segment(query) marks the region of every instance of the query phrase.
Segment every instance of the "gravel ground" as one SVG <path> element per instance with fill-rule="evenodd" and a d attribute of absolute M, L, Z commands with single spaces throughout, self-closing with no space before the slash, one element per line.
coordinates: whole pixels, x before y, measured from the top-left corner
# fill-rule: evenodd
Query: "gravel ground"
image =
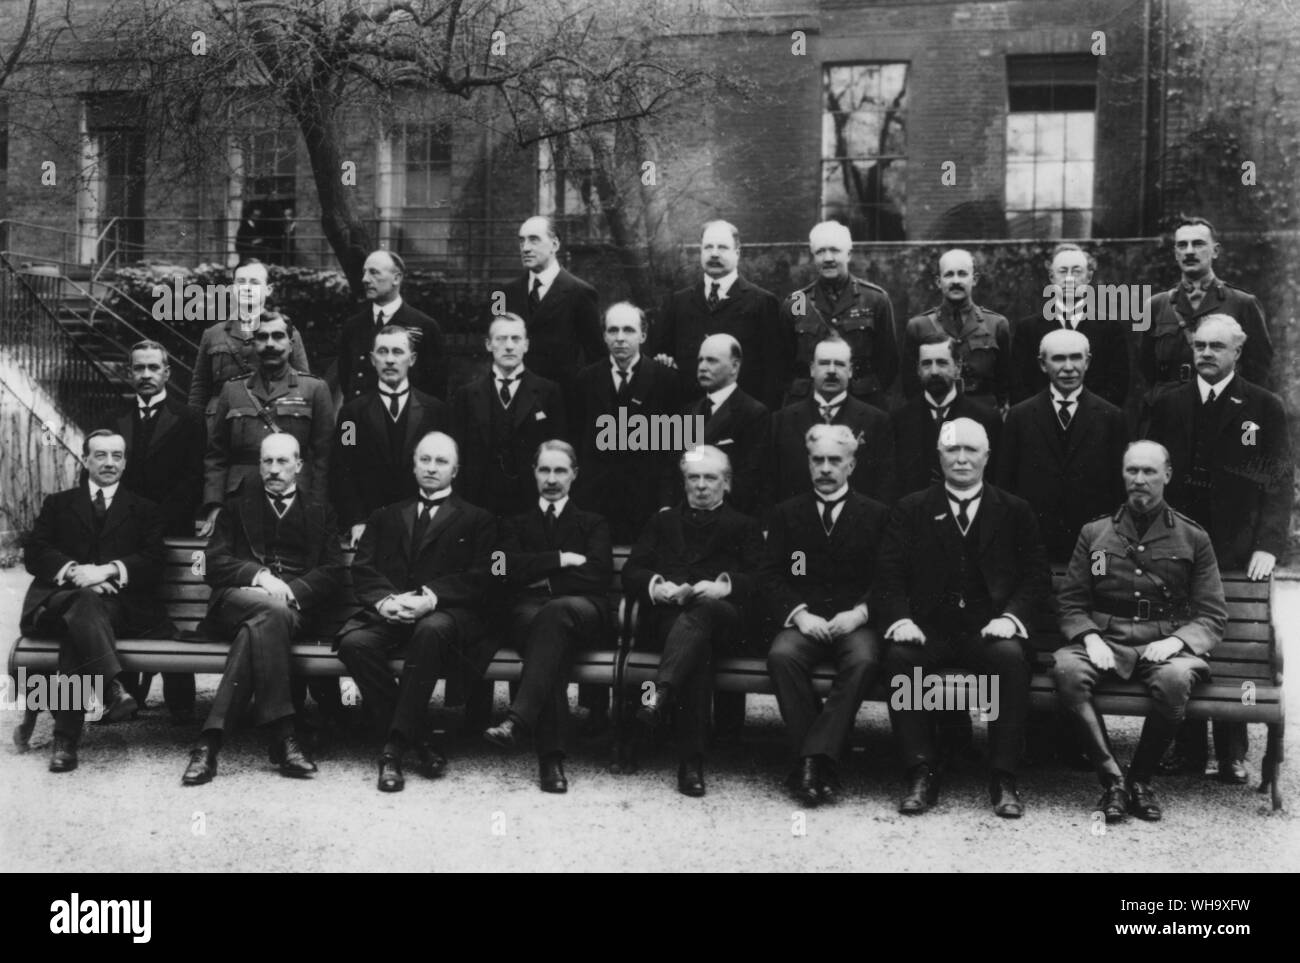
<path fill-rule="evenodd" d="M 571 790 L 563 797 L 539 792 L 532 753 L 505 756 L 477 739 L 449 741 L 449 773 L 436 783 L 410 773 L 404 793 L 383 796 L 375 790 L 374 751 L 359 740 L 337 740 L 316 754 L 321 773 L 309 781 L 284 780 L 270 766 L 257 733 L 241 732 L 225 746 L 214 783 L 186 789 L 179 782 L 197 727 L 173 727 L 162 708 L 158 680 L 149 707 L 133 723 L 88 727 L 77 772 L 57 776 L 46 771 L 51 720 L 43 714 L 28 754 L 18 754 L 8 737 L 18 715 L 0 711 L 0 870 L 25 872 L 292 871 L 663 871 L 1153 871 L 1198 872 L 1295 871 L 1300 868 L 1300 832 L 1292 812 L 1271 813 L 1264 795 L 1192 776 L 1162 778 L 1158 784 L 1166 818 L 1156 825 L 1133 820 L 1095 834 L 1090 810 L 1098 794 L 1094 777 L 1054 767 L 1026 770 L 1019 781 L 1028 812 L 1021 821 L 1000 821 L 989 810 L 982 764 L 974 760 L 951 775 L 938 808 L 920 818 L 904 818 L 894 811 L 900 788 L 883 704 L 864 705 L 844 772 L 844 801 L 835 806 L 801 811 L 777 785 L 786 761 L 774 698 L 751 696 L 743 745 L 715 750 L 706 762 L 707 797 L 691 800 L 675 792 L 675 764 L 667 750 L 645 759 L 640 773 L 617 776 L 605 772 L 608 744 L 580 741 L 566 766 Z M 1292 663 L 1300 659 L 1300 582 L 1281 582 L 1277 592 L 1285 644 Z M 0 626 L 14 635 L 27 577 L 21 570 L 0 571 Z M 1135 746 L 1140 720 L 1113 717 L 1107 721 L 1123 762 Z M 1300 685 L 1288 692 L 1288 741 L 1296 745 Z M 1284 769 L 1283 784 L 1289 807 L 1300 805 L 1300 783 L 1293 766 Z M 1252 725 L 1250 761 L 1254 781 L 1263 752 L 1264 727 Z M 200 713 L 215 690 L 216 676 L 199 677 Z M 439 712 L 440 723 L 455 730 L 458 712 Z M 983 749 L 983 727 L 976 724 L 976 748 Z"/>

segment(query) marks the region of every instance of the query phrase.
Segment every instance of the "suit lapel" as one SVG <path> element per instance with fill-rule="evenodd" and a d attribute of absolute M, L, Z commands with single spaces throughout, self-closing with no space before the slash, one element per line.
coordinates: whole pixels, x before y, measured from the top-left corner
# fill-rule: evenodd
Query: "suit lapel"
<path fill-rule="evenodd" d="M 414 547 L 414 558 L 418 558 L 445 530 L 460 509 L 453 498 L 449 498 L 438 509 L 432 521 L 429 525 L 420 544 Z M 412 511 L 411 521 L 413 527 L 414 521 L 414 505 Z"/>
<path fill-rule="evenodd" d="M 1074 418 L 1067 436 L 1066 459 L 1072 459 L 1096 428 L 1099 417 L 1097 410 L 1097 397 L 1085 388 L 1079 394 Z"/>
<path fill-rule="evenodd" d="M 157 420 L 150 441 L 148 454 L 152 456 L 160 451 L 169 434 L 179 423 L 179 418 L 172 406 L 172 400 L 170 393 L 167 401 L 161 406 L 156 416 Z"/>
<path fill-rule="evenodd" d="M 950 558 L 959 558 L 962 552 L 961 538 L 943 484 L 932 485 L 926 501 L 926 512 L 935 528 L 945 555 Z"/>
<path fill-rule="evenodd" d="M 414 562 L 417 554 L 412 545 L 412 534 L 417 511 L 418 497 L 406 501 L 399 506 L 398 515 L 400 522 L 400 534 L 401 548 L 404 555 L 410 562 Z"/>
<path fill-rule="evenodd" d="M 535 382 L 531 372 L 526 371 L 519 380 L 519 386 L 517 390 L 510 410 L 514 427 L 518 429 L 524 422 L 528 418 L 540 410 L 537 404 L 535 394 Z"/>
<path fill-rule="evenodd" d="M 979 511 L 979 551 L 982 556 L 987 550 L 995 534 L 1004 523 L 1007 507 L 1003 500 L 992 491 L 989 486 L 985 485 Z"/>
<path fill-rule="evenodd" d="M 368 398 L 362 411 L 362 416 L 367 424 L 367 430 L 376 441 L 377 448 L 392 456 L 391 461 L 396 463 L 398 453 L 388 451 L 388 440 L 387 425 L 389 415 L 377 388 L 375 393 L 372 397 Z"/>
<path fill-rule="evenodd" d="M 1058 463 L 1064 459 L 1064 452 L 1062 442 L 1062 434 L 1057 416 L 1053 397 L 1048 389 L 1039 394 L 1039 400 L 1035 410 L 1035 418 L 1044 444 Z"/>
<path fill-rule="evenodd" d="M 100 533 L 101 538 L 106 537 L 124 521 L 129 513 L 127 505 L 130 496 L 120 484 L 117 492 L 107 510 L 103 527 Z"/>
<path fill-rule="evenodd" d="M 500 403 L 495 391 L 494 373 L 489 369 L 488 373 L 478 381 L 474 385 L 470 400 L 474 415 L 484 441 L 489 441 L 491 437 L 491 405 Z"/>
<path fill-rule="evenodd" d="M 730 430 L 735 402 L 739 389 L 736 389 L 722 404 L 714 413 L 705 428 L 705 442 L 711 444 L 716 444 L 718 439 L 726 439 Z M 700 402 L 700 409 L 702 414 L 704 407 L 704 402 Z"/>
<path fill-rule="evenodd" d="M 417 397 L 413 387 L 409 396 L 407 410 L 407 422 L 404 437 L 404 451 L 409 449 L 413 451 L 418 441 L 426 410 Z M 401 452 L 395 453 L 400 460 Z"/>
<path fill-rule="evenodd" d="M 240 519 L 251 549 L 259 561 L 265 556 L 265 548 L 264 513 L 261 502 L 264 494 L 260 485 L 252 490 L 236 504 Z"/>

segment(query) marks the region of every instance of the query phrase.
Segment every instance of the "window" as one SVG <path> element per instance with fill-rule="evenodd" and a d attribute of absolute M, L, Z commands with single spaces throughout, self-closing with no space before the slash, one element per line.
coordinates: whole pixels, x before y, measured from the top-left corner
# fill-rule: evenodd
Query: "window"
<path fill-rule="evenodd" d="M 410 208 L 446 208 L 450 202 L 451 158 L 451 141 L 449 128 L 443 126 L 426 125 L 418 127 L 407 127 L 402 131 L 404 168 L 401 172 L 403 185 L 403 206 Z"/>
<path fill-rule="evenodd" d="M 392 222 L 383 233 L 385 241 L 404 258 L 413 263 L 442 263 L 447 256 L 450 236 L 452 139 L 450 127 L 444 124 L 410 124 L 399 128 L 392 136 L 392 149 L 388 163 L 391 185 L 389 216 Z"/>
<path fill-rule="evenodd" d="M 576 135 L 539 141 L 538 164 L 538 212 L 553 219 L 569 243 L 592 243 L 608 239 L 597 182 L 600 162 L 597 157 L 597 150 L 606 160 L 613 155 L 613 131 L 585 131 L 581 139 Z"/>
<path fill-rule="evenodd" d="M 1009 107 L 1006 130 L 1007 148 L 1005 202 L 1009 236 L 1015 238 L 1088 238 L 1092 233 L 1096 114 L 1096 61 L 1091 55 L 1008 57 Z"/>
<path fill-rule="evenodd" d="M 244 195 L 245 199 L 292 204 L 296 194 L 297 133 L 293 130 L 271 129 L 254 132 L 248 135 L 244 155 Z"/>
<path fill-rule="evenodd" d="M 906 88 L 908 67 L 906 63 L 827 65 L 823 72 L 822 219 L 836 219 L 848 225 L 857 240 L 905 240 Z"/>

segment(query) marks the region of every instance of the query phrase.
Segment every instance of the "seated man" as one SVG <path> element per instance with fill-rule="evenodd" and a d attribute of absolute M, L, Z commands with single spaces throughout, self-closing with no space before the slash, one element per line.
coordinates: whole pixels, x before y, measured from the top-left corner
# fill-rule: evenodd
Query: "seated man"
<path fill-rule="evenodd" d="M 253 698 L 253 719 L 269 734 L 271 759 L 286 777 L 304 777 L 318 769 L 298 743 L 294 730 L 295 712 L 290 683 L 290 650 L 293 640 L 303 632 L 314 613 L 335 599 L 343 584 L 344 565 L 334 513 L 328 505 L 296 487 L 302 464 L 298 443 L 292 435 L 276 432 L 263 440 L 260 447 L 260 486 L 247 485 L 227 502 L 206 555 L 206 581 L 213 588 L 206 623 L 232 641 L 226 665 L 198 744 L 193 749 L 181 782 L 189 787 L 213 780 L 224 733 L 233 729 Z"/>
<path fill-rule="evenodd" d="M 1104 791 L 1098 806 L 1107 822 L 1121 821 L 1129 811 L 1143 820 L 1158 821 L 1163 813 L 1149 784 L 1185 713 L 1192 685 L 1209 679 L 1209 667 L 1203 658 L 1222 638 L 1227 619 L 1225 597 L 1210 537 L 1196 522 L 1166 506 L 1163 493 L 1172 473 L 1168 451 L 1157 442 L 1137 441 L 1128 446 L 1122 463 L 1128 501 L 1117 511 L 1084 525 L 1058 598 L 1060 630 L 1070 644 L 1056 651 L 1054 673 L 1060 699 L 1084 736 Z M 1111 751 L 1091 697 L 1098 681 L 1110 674 L 1140 681 L 1154 702 L 1155 712 L 1146 719 L 1125 780 Z"/>
<path fill-rule="evenodd" d="M 704 796 L 702 762 L 712 682 L 712 655 L 733 640 L 742 629 L 744 609 L 763 564 L 764 551 L 759 523 L 723 502 L 731 483 L 731 466 L 725 452 L 705 444 L 685 453 L 680 462 L 688 504 L 654 514 L 632 550 L 622 574 L 628 599 L 640 598 L 647 605 L 652 637 L 663 648 L 653 692 L 637 711 L 637 719 L 650 730 L 658 726 L 670 706 L 675 710 L 676 738 L 679 757 L 678 789 L 687 796 Z"/>
<path fill-rule="evenodd" d="M 808 806 L 834 801 L 839 788 L 835 765 L 849 735 L 861 700 L 882 669 L 885 646 L 877 630 L 868 626 L 868 597 L 880 540 L 888 513 L 886 506 L 849 488 L 859 441 L 847 425 L 816 425 L 806 432 L 807 459 L 814 489 L 779 503 L 771 513 L 763 589 L 780 632 L 773 638 L 767 664 L 798 764 L 787 781 L 796 799 Z M 819 706 L 812 682 L 813 668 L 829 659 L 836 667 L 835 681 L 825 703 Z"/>
<path fill-rule="evenodd" d="M 511 607 L 511 636 L 524 657 L 522 676 L 506 720 L 484 732 L 487 740 L 505 748 L 515 748 L 526 730 L 535 731 L 541 789 L 546 792 L 566 793 L 567 783 L 562 764 L 565 753 L 565 730 L 569 712 L 567 676 L 575 648 L 595 644 L 606 635 L 609 622 L 607 595 L 613 563 L 608 522 L 598 514 L 583 511 L 570 503 L 569 492 L 578 471 L 574 449 L 566 442 L 551 440 L 541 443 L 534 457 L 534 472 L 540 497 L 536 508 L 503 521 L 499 546 L 505 553 L 505 582 L 518 591 Z"/>
<path fill-rule="evenodd" d="M 156 504 L 120 486 L 126 463 L 126 442 L 121 435 L 103 428 L 88 435 L 83 444 L 83 463 L 87 476 L 86 484 L 47 497 L 24 548 L 24 567 L 35 577 L 23 601 L 20 630 L 29 635 L 52 635 L 60 637 L 59 679 L 50 681 L 64 692 L 78 691 L 64 682 L 75 674 L 82 680 L 78 690 L 102 695 L 102 721 L 114 722 L 133 717 L 139 706 L 121 683 L 122 668 L 116 653 L 117 637 L 168 636 L 175 633 L 155 592 L 163 564 L 162 517 Z M 54 712 L 54 731 L 49 771 L 68 772 L 78 768 L 77 750 L 87 705 L 66 706 Z M 26 748 L 36 716 L 30 712 L 13 736 L 20 748 Z"/>
<path fill-rule="evenodd" d="M 472 648 L 483 640 L 482 614 L 491 585 L 490 567 L 497 526 L 491 514 L 464 501 L 450 488 L 458 470 L 459 451 L 454 440 L 442 432 L 431 432 L 417 444 L 413 461 L 419 495 L 378 509 L 368 519 L 351 570 L 357 600 L 366 608 L 340 632 L 338 651 L 382 731 L 384 741 L 379 763 L 378 789 L 383 792 L 401 791 L 405 784 L 401 761 L 405 750 L 414 746 L 425 774 L 433 779 L 445 772 L 446 756 L 430 741 L 426 716 L 433 690 L 445 670 L 476 661 Z M 391 655 L 400 652 L 405 660 L 400 682 L 395 681 L 388 664 Z"/>

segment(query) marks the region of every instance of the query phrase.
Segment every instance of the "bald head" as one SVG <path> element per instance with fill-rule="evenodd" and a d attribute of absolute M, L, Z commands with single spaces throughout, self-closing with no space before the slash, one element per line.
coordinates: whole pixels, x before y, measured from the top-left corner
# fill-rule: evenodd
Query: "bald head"
<path fill-rule="evenodd" d="M 299 444 L 294 436 L 283 432 L 275 432 L 264 438 L 260 447 L 259 470 L 265 489 L 276 494 L 280 494 L 294 487 L 302 466 Z"/>
<path fill-rule="evenodd" d="M 423 436 L 413 454 L 413 471 L 419 487 L 424 494 L 429 496 L 449 488 L 458 471 L 459 450 L 454 438 L 442 432 L 434 431 Z"/>
<path fill-rule="evenodd" d="M 974 285 L 978 276 L 975 270 L 973 257 L 969 251 L 962 249 L 953 249 L 946 252 L 941 256 L 938 267 L 937 284 L 945 299 L 954 304 L 963 304 L 971 298 Z"/>
<path fill-rule="evenodd" d="M 1039 366 L 1046 373 L 1050 384 L 1063 394 L 1070 395 L 1083 386 L 1084 377 L 1090 362 L 1090 347 L 1088 339 L 1078 331 L 1057 328 L 1041 338 L 1039 350 Z"/>
<path fill-rule="evenodd" d="M 1163 445 L 1149 440 L 1139 440 L 1131 443 L 1126 449 L 1123 459 L 1123 471 L 1128 507 L 1141 514 L 1146 514 L 1158 508 L 1163 502 L 1164 490 L 1172 475 L 1169 452 Z"/>

